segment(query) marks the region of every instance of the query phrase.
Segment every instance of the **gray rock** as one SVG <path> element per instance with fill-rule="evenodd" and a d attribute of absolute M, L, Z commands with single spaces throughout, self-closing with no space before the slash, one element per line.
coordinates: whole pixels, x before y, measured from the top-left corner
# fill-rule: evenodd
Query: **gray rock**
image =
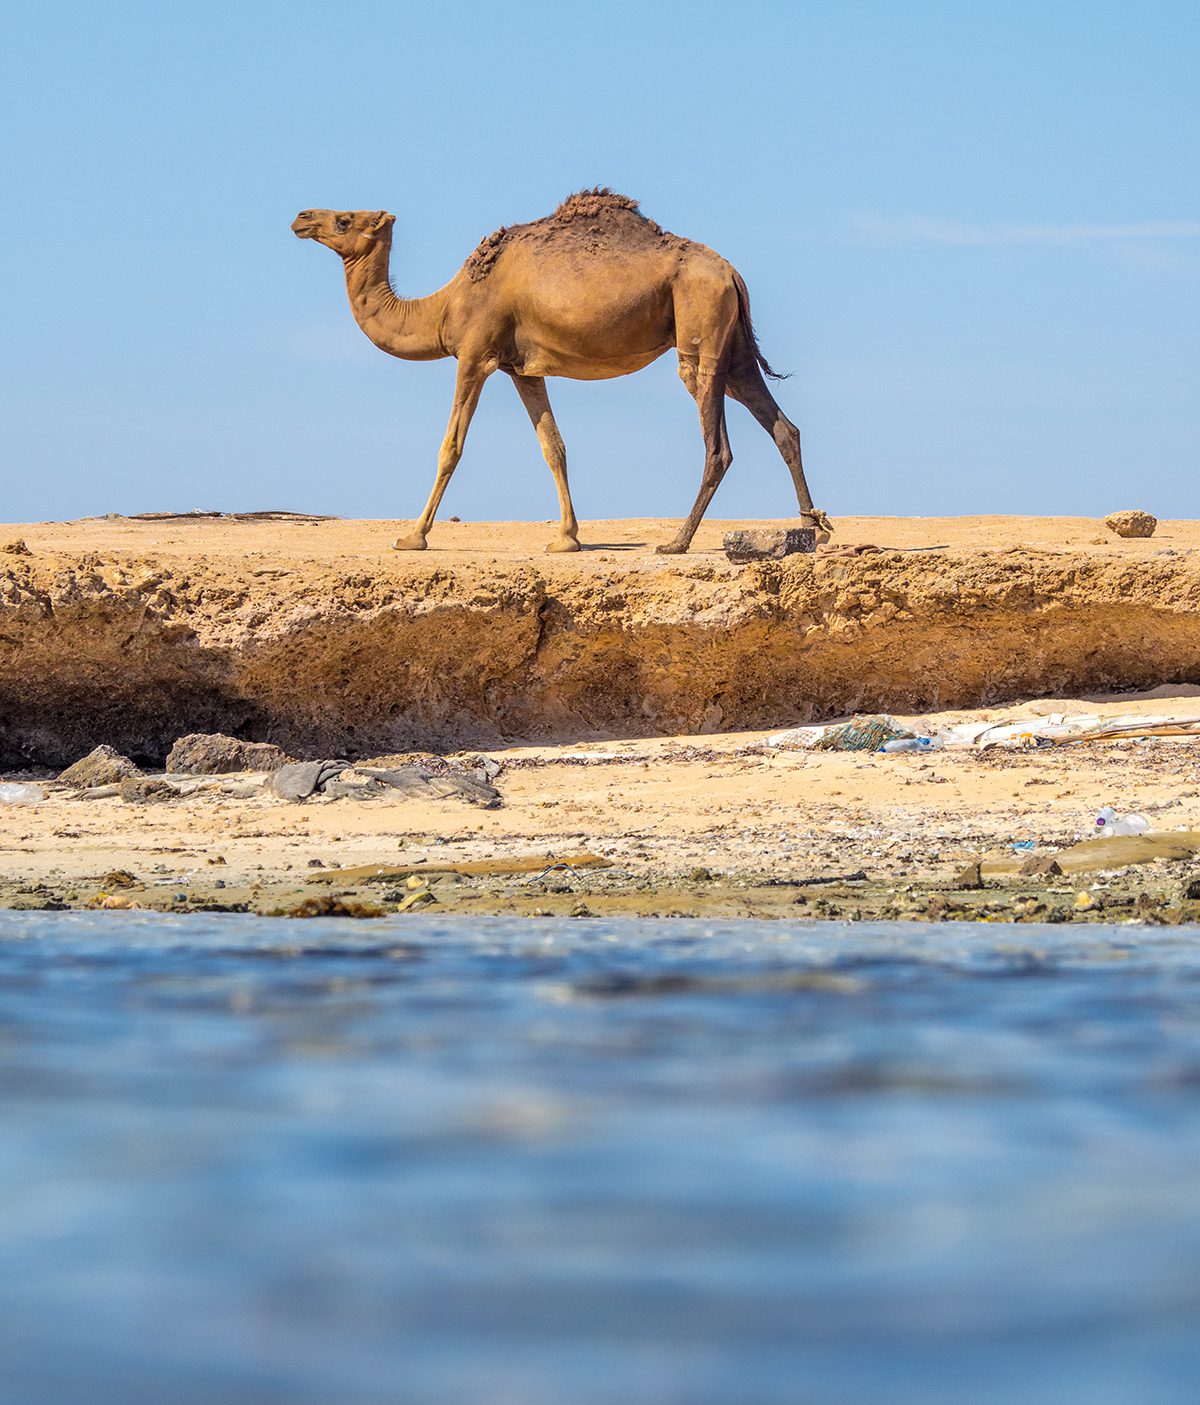
<path fill-rule="evenodd" d="M 795 528 L 731 531 L 726 534 L 723 541 L 724 550 L 728 559 L 736 563 L 781 559 L 792 554 L 815 552 L 817 535 L 813 528 Z"/>
<path fill-rule="evenodd" d="M 1139 510 L 1123 510 L 1111 514 L 1104 519 L 1105 525 L 1118 536 L 1124 538 L 1147 538 L 1153 535 L 1157 526 L 1157 519 L 1149 513 Z"/>
<path fill-rule="evenodd" d="M 1023 876 L 1059 876 L 1063 875 L 1063 870 L 1053 855 L 1032 855 L 1020 865 L 1019 874 Z"/>
<path fill-rule="evenodd" d="M 211 775 L 247 771 L 273 772 L 286 765 L 291 760 L 281 748 L 270 743 L 249 742 L 219 734 L 189 734 L 176 741 L 167 759 L 166 768 L 167 772 L 200 775 Z"/>
<path fill-rule="evenodd" d="M 100 786 L 117 784 L 127 778 L 142 776 L 142 771 L 134 762 L 106 744 L 102 744 L 62 772 L 59 779 L 62 783 L 84 789 L 90 789 Z"/>
<path fill-rule="evenodd" d="M 957 890 L 979 890 L 985 887 L 979 860 L 972 860 L 965 865 L 955 879 L 954 886 Z"/>
<path fill-rule="evenodd" d="M 125 779 L 120 783 L 119 792 L 121 800 L 125 803 L 135 804 L 154 803 L 168 801 L 178 798 L 178 791 L 166 781 L 152 777 L 138 776 Z"/>

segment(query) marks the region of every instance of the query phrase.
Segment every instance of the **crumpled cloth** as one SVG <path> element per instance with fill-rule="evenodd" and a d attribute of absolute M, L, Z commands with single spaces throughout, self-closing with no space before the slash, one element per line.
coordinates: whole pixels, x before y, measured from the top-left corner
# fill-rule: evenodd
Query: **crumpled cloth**
<path fill-rule="evenodd" d="M 328 760 L 324 761 L 300 762 L 284 765 L 269 775 L 266 782 L 266 789 L 282 799 L 299 802 L 318 792 L 323 791 L 327 783 L 335 779 L 351 765 L 347 760 Z"/>
<path fill-rule="evenodd" d="M 386 785 L 411 795 L 458 796 L 470 803 L 489 809 L 498 808 L 501 803 L 500 793 L 494 786 L 456 771 L 437 772 L 418 765 L 380 770 L 364 770 L 363 774 L 368 775 Z"/>

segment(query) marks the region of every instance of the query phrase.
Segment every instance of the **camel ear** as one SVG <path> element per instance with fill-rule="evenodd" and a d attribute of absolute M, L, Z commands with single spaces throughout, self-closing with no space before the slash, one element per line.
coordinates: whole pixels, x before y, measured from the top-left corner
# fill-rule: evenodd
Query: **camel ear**
<path fill-rule="evenodd" d="M 377 215 L 370 228 L 369 232 L 373 235 L 379 234 L 392 225 L 395 220 L 395 216 L 381 210 Z"/>

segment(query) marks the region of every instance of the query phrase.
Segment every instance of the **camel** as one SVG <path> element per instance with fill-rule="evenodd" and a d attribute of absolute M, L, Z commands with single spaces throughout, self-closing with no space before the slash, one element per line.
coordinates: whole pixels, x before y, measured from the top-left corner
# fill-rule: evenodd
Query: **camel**
<path fill-rule="evenodd" d="M 802 466 L 799 431 L 775 402 L 763 375 L 777 378 L 756 343 L 745 282 L 726 260 L 704 245 L 670 234 L 641 213 L 636 201 L 601 187 L 569 196 L 549 218 L 501 229 L 482 241 L 450 283 L 425 298 L 398 297 L 388 279 L 394 216 L 384 211 L 303 210 L 291 225 L 298 238 L 318 241 L 341 255 L 352 313 L 366 337 L 386 353 L 409 361 L 456 357 L 458 366 L 452 410 L 429 500 L 411 532 L 393 543 L 396 550 L 424 550 L 436 512 L 463 452 L 466 434 L 485 382 L 497 369 L 509 375 L 525 407 L 558 490 L 560 529 L 547 552 L 579 551 L 578 527 L 568 483 L 565 449 L 547 395 L 546 377 L 603 380 L 639 371 L 674 346 L 682 380 L 697 402 L 705 448 L 703 475 L 693 509 L 674 538 L 656 550 L 664 555 L 685 553 L 732 459 L 725 421 L 725 395 L 741 402 L 772 437 L 791 473 L 802 519 L 824 538 L 831 524 L 812 503 Z"/>

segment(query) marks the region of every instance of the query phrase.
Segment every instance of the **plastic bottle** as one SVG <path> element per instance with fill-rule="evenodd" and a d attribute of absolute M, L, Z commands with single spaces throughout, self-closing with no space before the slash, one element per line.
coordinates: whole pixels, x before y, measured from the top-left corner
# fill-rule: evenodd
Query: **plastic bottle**
<path fill-rule="evenodd" d="M 1144 834 L 1151 828 L 1148 821 L 1144 816 L 1135 813 L 1119 816 L 1112 807 L 1106 806 L 1100 810 L 1095 821 L 1095 837 L 1118 837 Z"/>
<path fill-rule="evenodd" d="M 943 743 L 939 738 L 927 736 L 920 736 L 908 738 L 898 738 L 884 743 L 881 749 L 886 753 L 924 752 L 943 748 Z"/>
<path fill-rule="evenodd" d="M 45 799 L 45 792 L 40 785 L 9 782 L 11 783 L 0 783 L 0 804 L 37 804 Z"/>

